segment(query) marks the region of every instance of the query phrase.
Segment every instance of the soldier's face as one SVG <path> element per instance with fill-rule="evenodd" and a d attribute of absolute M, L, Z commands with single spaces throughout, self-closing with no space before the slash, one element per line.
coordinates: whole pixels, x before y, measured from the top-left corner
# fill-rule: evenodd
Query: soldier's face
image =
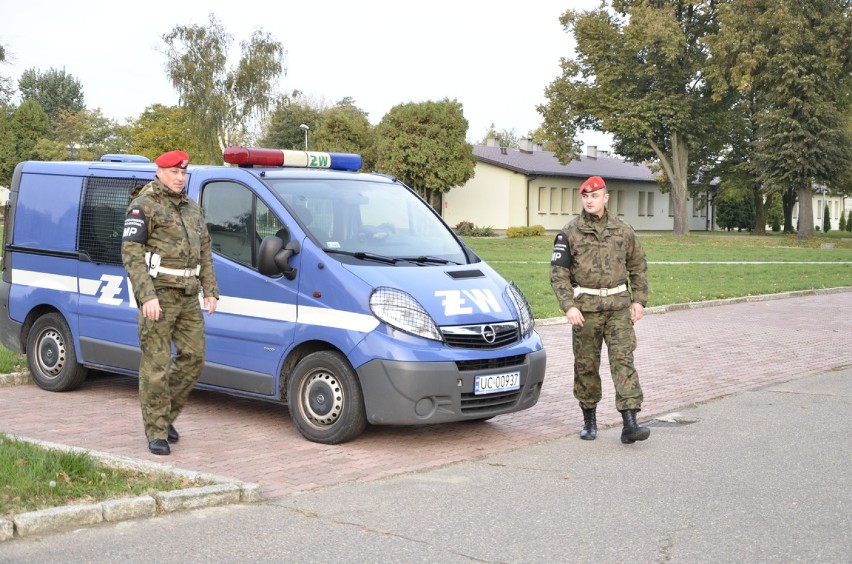
<path fill-rule="evenodd" d="M 602 216 L 609 197 L 608 191 L 604 188 L 593 192 L 584 192 L 581 196 L 584 208 L 587 212 L 598 217 Z"/>
<path fill-rule="evenodd" d="M 169 168 L 159 168 L 157 174 L 160 181 L 176 193 L 180 193 L 184 189 L 187 171 L 184 169 L 177 167 L 173 167 Z"/>

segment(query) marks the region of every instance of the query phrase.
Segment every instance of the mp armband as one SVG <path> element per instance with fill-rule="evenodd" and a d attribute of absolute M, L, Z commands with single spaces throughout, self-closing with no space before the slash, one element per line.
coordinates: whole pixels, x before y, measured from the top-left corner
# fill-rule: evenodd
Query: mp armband
<path fill-rule="evenodd" d="M 560 231 L 555 237 L 550 266 L 558 266 L 566 268 L 570 267 L 572 261 L 568 239 L 564 232 Z"/>

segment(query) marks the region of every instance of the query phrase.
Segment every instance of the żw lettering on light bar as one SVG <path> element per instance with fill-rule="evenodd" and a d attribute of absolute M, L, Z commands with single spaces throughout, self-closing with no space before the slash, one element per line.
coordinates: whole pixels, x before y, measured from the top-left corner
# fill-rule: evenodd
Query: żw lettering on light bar
<path fill-rule="evenodd" d="M 308 151 L 271 149 L 266 148 L 226 147 L 223 157 L 225 163 L 246 167 L 253 166 L 271 166 L 309 168 L 320 168 L 338 170 L 359 170 L 362 165 L 362 159 L 360 155 L 347 153 L 331 153 Z"/>

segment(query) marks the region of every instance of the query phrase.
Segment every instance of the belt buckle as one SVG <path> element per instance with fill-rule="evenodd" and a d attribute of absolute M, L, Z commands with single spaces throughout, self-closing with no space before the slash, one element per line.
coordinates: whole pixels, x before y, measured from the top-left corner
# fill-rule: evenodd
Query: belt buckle
<path fill-rule="evenodd" d="M 610 294 L 608 294 L 608 289 L 606 288 L 599 288 L 599 296 L 602 297 L 606 297 Z"/>

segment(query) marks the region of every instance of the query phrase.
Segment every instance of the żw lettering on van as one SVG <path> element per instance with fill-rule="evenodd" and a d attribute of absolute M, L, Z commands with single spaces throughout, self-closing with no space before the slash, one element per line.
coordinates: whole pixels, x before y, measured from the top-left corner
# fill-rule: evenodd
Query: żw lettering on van
<path fill-rule="evenodd" d="M 484 313 L 494 312 L 496 313 L 501 312 L 500 304 L 493 294 L 490 289 L 473 289 L 460 291 L 456 290 L 435 291 L 435 297 L 443 297 L 441 303 L 444 308 L 444 314 L 447 316 L 469 314 L 473 312 L 473 308 L 466 305 L 469 302 L 478 308 L 478 310 Z"/>

